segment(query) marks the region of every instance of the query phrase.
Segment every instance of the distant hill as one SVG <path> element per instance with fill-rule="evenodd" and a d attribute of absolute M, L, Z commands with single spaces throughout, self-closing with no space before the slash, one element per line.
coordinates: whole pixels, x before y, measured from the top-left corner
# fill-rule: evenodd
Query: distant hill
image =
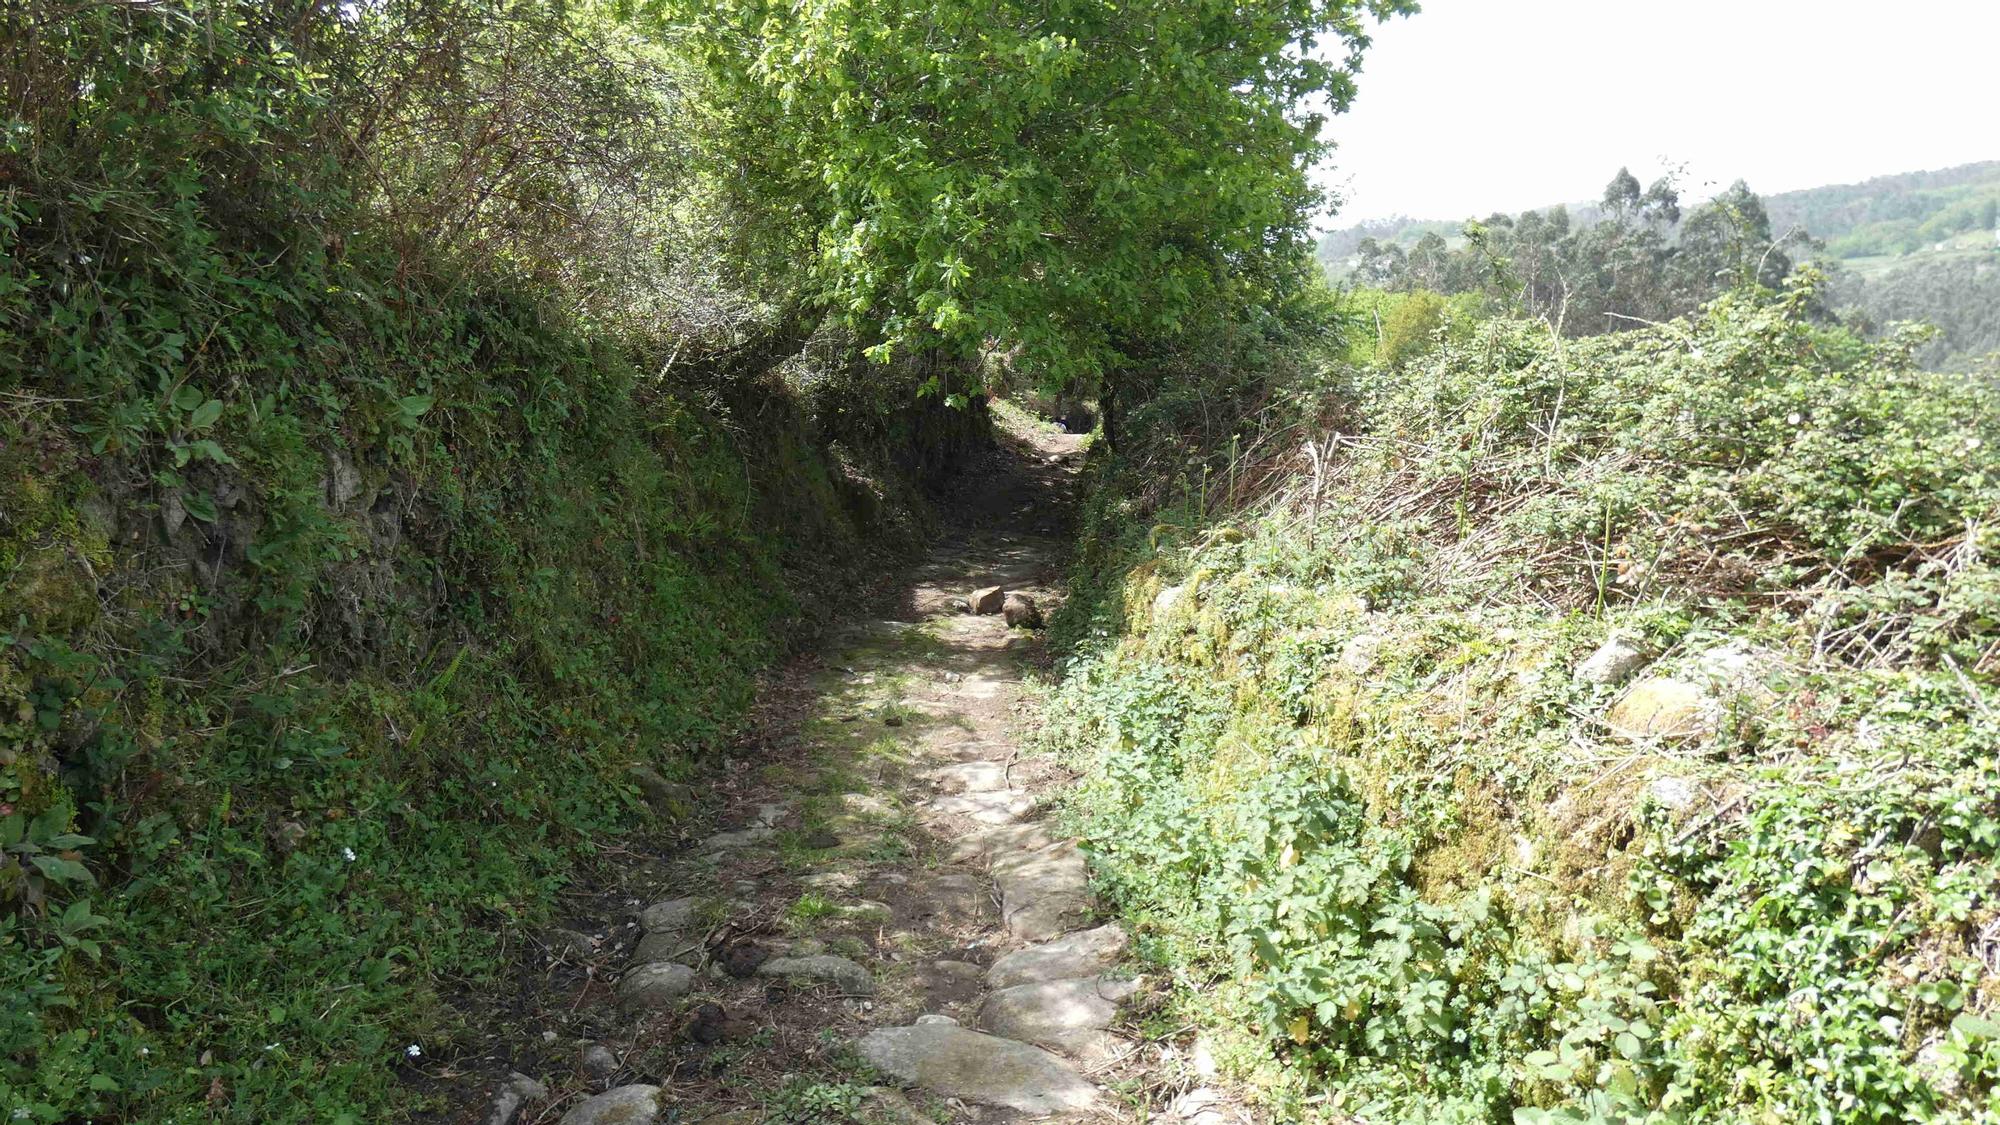
<path fill-rule="evenodd" d="M 1824 242 L 1829 255 L 1840 260 L 1855 260 L 1933 250 L 1965 234 L 1983 233 L 1989 246 L 1996 219 L 2000 219 L 2000 159 L 1940 170 L 1877 177 L 1858 184 L 1832 185 L 1765 196 L 1765 203 L 1775 230 L 1798 226 Z"/>
<path fill-rule="evenodd" d="M 1836 304 L 1856 324 L 1878 329 L 1898 320 L 1923 319 L 1940 327 L 1940 337 L 1925 359 L 1935 366 L 1966 366 L 1978 356 L 2000 349 L 2000 159 L 1943 169 L 1881 176 L 1858 183 L 1823 186 L 1762 196 L 1773 236 L 1813 247 L 1793 257 L 1814 257 L 1833 268 Z M 1318 257 L 1332 278 L 1347 279 L 1358 263 L 1357 251 L 1367 239 L 1409 250 L 1427 235 L 1440 235 L 1455 249 L 1462 243 L 1464 221 L 1398 217 L 1353 225 L 1327 233 L 1319 242 Z M 1564 204 L 1572 225 L 1580 229 L 1597 221 L 1603 210 L 1595 201 Z"/>

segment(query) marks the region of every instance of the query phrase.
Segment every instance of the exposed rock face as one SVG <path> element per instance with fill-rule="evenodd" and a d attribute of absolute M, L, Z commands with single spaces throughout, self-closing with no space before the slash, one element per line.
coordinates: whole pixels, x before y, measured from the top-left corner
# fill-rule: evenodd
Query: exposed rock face
<path fill-rule="evenodd" d="M 1003 618 L 1008 626 L 1033 629 L 1042 627 L 1043 619 L 1040 609 L 1034 599 L 1024 594 L 1010 592 L 1004 599 L 1002 612 Z"/>
<path fill-rule="evenodd" d="M 1000 958 L 986 973 L 987 985 L 993 989 L 1002 990 L 1025 984 L 1082 977 L 1092 977 L 1112 967 L 1129 950 L 1130 938 L 1120 925 L 1113 923 L 1016 951 Z"/>
<path fill-rule="evenodd" d="M 560 1125 L 654 1125 L 660 1118 L 660 1088 L 649 1085 L 629 1085 L 614 1089 L 586 1100 L 573 1108 L 561 1118 Z"/>
<path fill-rule="evenodd" d="M 616 996 L 619 1009 L 626 1014 L 662 1009 L 673 1005 L 692 990 L 695 974 L 690 967 L 676 963 L 665 962 L 641 965 L 628 971 L 616 987 Z"/>
<path fill-rule="evenodd" d="M 1579 681 L 1599 685 L 1614 685 L 1622 682 L 1645 665 L 1651 659 L 1651 650 L 1642 639 L 1628 634 L 1613 634 L 1576 667 L 1574 675 Z"/>
<path fill-rule="evenodd" d="M 920 1086 L 944 1096 L 1036 1114 L 1083 1113 L 1099 1108 L 1099 1092 L 1068 1063 L 1040 1048 L 941 1022 L 915 1026 L 877 1029 L 858 1041 L 858 1051 L 873 1067 L 903 1082 Z"/>
<path fill-rule="evenodd" d="M 993 586 L 973 590 L 969 599 L 973 614 L 990 615 L 1002 612 L 1007 593 L 1004 587 Z"/>

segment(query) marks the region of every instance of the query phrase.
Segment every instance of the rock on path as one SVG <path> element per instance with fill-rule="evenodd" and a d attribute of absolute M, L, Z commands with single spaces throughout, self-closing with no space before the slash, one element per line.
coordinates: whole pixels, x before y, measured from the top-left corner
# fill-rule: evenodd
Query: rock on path
<path fill-rule="evenodd" d="M 1115 965 L 1129 949 L 1131 939 L 1120 925 L 1112 923 L 1094 929 L 1076 932 L 1061 938 L 1012 952 L 995 961 L 986 974 L 987 985 L 995 991 L 1036 982 L 1095 976 Z"/>
<path fill-rule="evenodd" d="M 728 787 L 720 817 L 677 860 L 670 855 L 601 939 L 562 935 L 561 948 L 631 949 L 610 1011 L 585 1012 L 573 1074 L 549 1104 L 567 1107 L 560 1125 L 657 1125 L 666 1119 L 737 1125 L 762 1119 L 777 1076 L 834 1080 L 845 1072 L 811 1051 L 740 1073 L 714 1048 L 766 1028 L 791 1047 L 838 1033 L 880 1074 L 955 1104 L 955 1117 L 1131 1117 L 1082 1067 L 1138 1067 L 1113 1025 L 1141 983 L 1115 975 L 1132 942 L 1117 924 L 1087 929 L 1097 909 L 1080 846 L 1036 819 L 1049 771 L 1019 767 L 1012 715 L 1025 694 L 1015 662 L 1038 641 L 1014 630 L 1040 627 L 1053 542 L 986 535 L 941 558 L 913 595 L 931 622 L 879 621 L 846 631 L 853 644 L 824 673 L 792 685 L 814 694 L 805 715 L 830 722 L 825 740 L 794 747 L 789 712 L 771 743 L 779 757 Z M 596 1093 L 622 1075 L 710 1073 L 723 1087 L 627 1085 Z M 914 1123 L 922 1117 L 899 1092 L 876 1087 L 865 1095 L 875 1117 Z M 972 575 L 993 585 L 972 591 L 963 617 L 947 612 Z M 543 1096 L 522 1085 L 504 1110 L 512 1117 Z M 926 827 L 946 862 L 915 838 Z M 690 804 L 698 794 L 683 784 L 669 797 Z"/>
<path fill-rule="evenodd" d="M 660 1119 L 660 1087 L 649 1085 L 630 1085 L 616 1088 L 586 1100 L 574 1107 L 561 1118 L 560 1125 L 652 1125 Z"/>
<path fill-rule="evenodd" d="M 1085 1113 L 1100 1108 L 1099 1092 L 1070 1064 L 1041 1048 L 938 1021 L 914 1026 L 877 1029 L 858 1042 L 859 1053 L 878 1070 L 905 1083 L 921 1086 L 942 1095 L 1033 1114 Z"/>
<path fill-rule="evenodd" d="M 765 962 L 757 969 L 757 975 L 782 979 L 803 984 L 830 984 L 836 986 L 844 993 L 861 996 L 872 995 L 876 984 L 867 969 L 847 958 L 831 954 L 817 954 L 805 956 L 778 957 Z"/>
<path fill-rule="evenodd" d="M 1061 841 L 1038 850 L 1009 852 L 993 860 L 993 877 L 1000 896 L 1004 925 L 1012 935 L 1026 941 L 1039 941 L 1057 937 L 1088 920 L 1093 910 L 1086 865 L 1075 841 Z"/>

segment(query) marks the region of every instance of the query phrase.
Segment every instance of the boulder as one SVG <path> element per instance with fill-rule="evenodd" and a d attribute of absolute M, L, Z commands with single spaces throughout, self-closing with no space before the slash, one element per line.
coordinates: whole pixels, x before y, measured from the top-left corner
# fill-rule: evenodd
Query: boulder
<path fill-rule="evenodd" d="M 1002 612 L 1007 594 L 1006 588 L 999 586 L 992 586 L 973 590 L 969 599 L 973 614 L 990 615 Z"/>
<path fill-rule="evenodd" d="M 1705 737 L 1714 733 L 1719 723 L 1720 707 L 1706 687 L 1688 681 L 1661 676 L 1646 678 L 1634 684 L 1605 712 L 1604 719 L 1615 735 L 1632 740 L 1655 739 L 1681 740 Z"/>
<path fill-rule="evenodd" d="M 1043 619 L 1040 609 L 1034 599 L 1024 594 L 1016 593 L 1008 593 L 1004 599 L 1002 613 L 1004 621 L 1011 628 L 1016 627 L 1034 629 L 1042 627 Z"/>
<path fill-rule="evenodd" d="M 704 952 L 704 943 L 701 935 L 659 931 L 646 934 L 639 942 L 631 957 L 632 964 L 639 965 L 668 962 L 675 962 L 693 966 L 698 965 Z"/>
<path fill-rule="evenodd" d="M 621 1065 L 617 1055 L 602 1043 L 588 1043 L 579 1052 L 579 1067 L 587 1074 L 600 1079 L 608 1079 L 617 1073 Z"/>
<path fill-rule="evenodd" d="M 579 1103 L 561 1118 L 559 1125 L 654 1125 L 659 1119 L 661 1111 L 661 1090 L 657 1086 L 636 1084 L 616 1088 Z"/>
<path fill-rule="evenodd" d="M 778 978 L 799 984 L 831 984 L 848 994 L 865 996 L 874 994 L 875 982 L 866 968 L 844 957 L 831 954 L 772 958 L 758 967 L 757 972 L 759 976 Z"/>
<path fill-rule="evenodd" d="M 1037 982 L 1094 976 L 1115 965 L 1130 948 L 1130 937 L 1120 925 L 1112 923 L 1009 953 L 996 961 L 986 973 L 987 986 L 999 990 Z"/>
<path fill-rule="evenodd" d="M 646 908 L 640 913 L 639 920 L 643 929 L 649 933 L 663 933 L 680 934 L 694 929 L 699 919 L 701 900 L 694 897 L 681 897 L 656 903 Z"/>
<path fill-rule="evenodd" d="M 926 1025 L 876 1029 L 856 1043 L 860 1055 L 879 1071 L 904 1083 L 920 1086 L 942 1096 L 1039 1115 L 1091 1112 L 1100 1108 L 1098 1091 L 1067 1062 L 1039 1048 L 941 1022 Z"/>
<path fill-rule="evenodd" d="M 1614 633 L 1574 669 L 1575 678 L 1586 683 L 1605 686 L 1621 683 L 1645 665 L 1652 657 L 1651 649 L 1642 639 L 1630 634 Z"/>
<path fill-rule="evenodd" d="M 629 1014 L 666 1008 L 676 1003 L 692 990 L 695 977 L 694 970 L 686 965 L 668 962 L 641 965 L 628 971 L 619 982 L 615 991 L 618 1006 L 621 1012 Z"/>

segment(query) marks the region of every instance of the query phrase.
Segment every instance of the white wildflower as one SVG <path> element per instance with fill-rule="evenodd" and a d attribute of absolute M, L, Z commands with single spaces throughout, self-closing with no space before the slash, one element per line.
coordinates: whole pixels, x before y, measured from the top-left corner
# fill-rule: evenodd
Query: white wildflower
<path fill-rule="evenodd" d="M 342 853 L 346 861 L 353 862 L 358 858 L 354 850 L 350 847 L 343 847 Z"/>
<path fill-rule="evenodd" d="M 423 1052 L 418 1044 L 413 1043 L 406 1046 L 406 1055 L 410 1058 L 414 1059 L 420 1057 Z"/>
<path fill-rule="evenodd" d="M 1801 425 L 1803 421 L 1803 415 L 1798 412 L 1794 412 L 1789 415 L 1787 420 L 1790 425 L 1797 426 Z"/>

